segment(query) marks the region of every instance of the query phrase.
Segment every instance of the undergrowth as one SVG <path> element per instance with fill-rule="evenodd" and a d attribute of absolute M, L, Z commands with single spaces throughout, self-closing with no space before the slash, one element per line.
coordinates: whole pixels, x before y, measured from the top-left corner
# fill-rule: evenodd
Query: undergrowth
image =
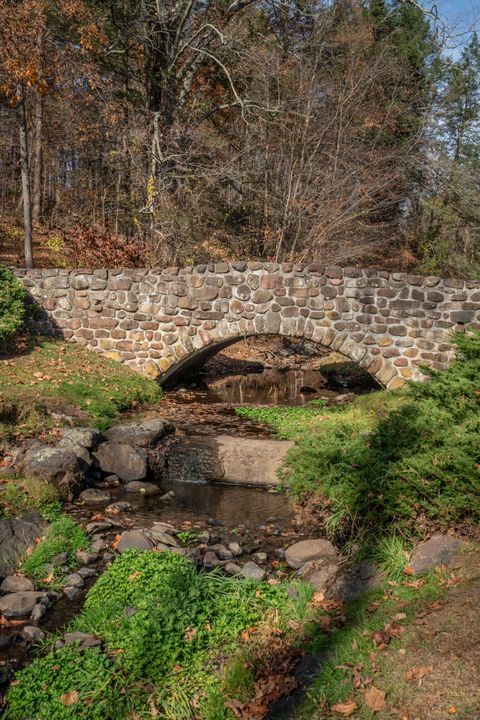
<path fill-rule="evenodd" d="M 61 569 L 62 565 L 74 568 L 77 564 L 75 553 L 80 549 L 88 549 L 91 541 L 80 526 L 67 516 L 61 515 L 48 527 L 45 535 L 26 557 L 22 564 L 22 573 L 32 578 L 39 587 L 54 588 L 59 586 L 64 573 Z M 57 556 L 63 553 L 67 553 L 66 559 L 60 562 L 55 560 Z"/>
<path fill-rule="evenodd" d="M 15 517 L 32 510 L 37 510 L 45 520 L 53 520 L 57 518 L 61 511 L 61 505 L 56 488 L 51 484 L 37 478 L 28 478 L 22 479 L 18 478 L 4 486 L 3 485 L 0 497 L 0 517 Z"/>
<path fill-rule="evenodd" d="M 320 501 L 329 514 L 328 528 L 331 535 L 375 546 L 379 539 L 395 531 L 407 539 L 433 527 L 444 529 L 456 523 L 477 523 L 480 518 L 479 472 L 480 448 L 480 332 L 470 336 L 459 335 L 454 338 L 459 357 L 446 372 L 432 372 L 429 383 L 410 383 L 405 392 L 380 392 L 358 397 L 351 404 L 329 408 L 320 407 L 294 408 L 242 408 L 237 411 L 242 415 L 274 426 L 280 436 L 294 440 L 296 445 L 288 454 L 283 474 L 284 484 L 296 499 Z"/>
<path fill-rule="evenodd" d="M 123 720 L 136 711 L 138 717 L 162 717 L 183 720 L 196 718 L 219 720 L 235 717 L 224 703 L 237 693 L 236 682 L 232 683 L 233 664 L 243 640 L 265 623 L 280 632 L 305 613 L 312 591 L 305 585 L 293 599 L 284 586 L 230 578 L 214 573 L 199 572 L 191 562 L 170 552 L 156 553 L 128 550 L 113 562 L 87 594 L 84 610 L 70 623 L 70 630 L 93 633 L 103 640 L 103 650 L 90 650 L 73 656 L 70 646 L 40 657 L 16 676 L 17 683 L 9 690 L 7 718 L 15 720 L 25 717 L 48 717 L 52 720 L 80 717 L 90 720 Z M 252 684 L 251 670 L 247 666 L 237 695 L 242 696 Z M 76 693 L 73 705 L 65 704 L 60 698 L 70 692 Z"/>
<path fill-rule="evenodd" d="M 39 434 L 53 426 L 52 412 L 77 416 L 79 424 L 93 424 L 102 430 L 109 426 L 117 414 L 144 404 L 151 404 L 160 400 L 162 392 L 157 383 L 140 375 L 129 368 L 71 343 L 45 338 L 32 338 L 26 352 L 11 359 L 0 360 L 0 433 L 5 441 Z"/>

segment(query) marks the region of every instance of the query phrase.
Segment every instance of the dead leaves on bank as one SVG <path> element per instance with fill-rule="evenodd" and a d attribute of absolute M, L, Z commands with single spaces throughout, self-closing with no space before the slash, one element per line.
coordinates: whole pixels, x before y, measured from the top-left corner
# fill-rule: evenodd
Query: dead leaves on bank
<path fill-rule="evenodd" d="M 255 695 L 253 699 L 247 703 L 243 703 L 237 700 L 226 701 L 225 705 L 232 710 L 236 718 L 240 720 L 262 720 L 266 715 L 271 704 L 282 697 L 288 694 L 297 687 L 297 681 L 292 675 L 286 676 L 282 674 L 262 678 L 255 683 Z"/>

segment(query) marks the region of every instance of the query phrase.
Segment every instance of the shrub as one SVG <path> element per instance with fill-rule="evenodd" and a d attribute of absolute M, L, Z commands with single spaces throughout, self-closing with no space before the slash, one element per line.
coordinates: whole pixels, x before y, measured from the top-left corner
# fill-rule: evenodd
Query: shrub
<path fill-rule="evenodd" d="M 25 315 L 25 304 L 26 292 L 22 285 L 12 272 L 4 266 L 0 265 L 0 348 L 8 340 L 12 338 L 23 326 Z"/>
<path fill-rule="evenodd" d="M 106 229 L 99 231 L 91 229 L 78 229 L 68 233 L 66 247 L 71 262 L 77 267 L 140 267 L 145 265 L 144 247 L 140 241 L 133 239 L 127 239 L 121 236 L 113 235 Z"/>
<path fill-rule="evenodd" d="M 374 543 L 397 528 L 406 536 L 421 534 L 429 527 L 448 528 L 452 523 L 467 522 L 474 523 L 480 521 L 480 499 L 478 495 L 480 443 L 480 332 L 469 336 L 458 335 L 453 340 L 457 346 L 458 358 L 445 372 L 432 372 L 429 383 L 411 383 L 404 393 L 379 392 L 358 398 L 350 405 L 304 412 L 296 408 L 281 408 L 271 412 L 255 408 L 243 408 L 242 414 L 257 419 L 263 418 L 275 426 L 281 435 L 296 440 L 296 446 L 288 453 L 284 476 L 287 487 L 298 498 L 317 498 L 329 512 L 327 527 L 330 533 Z"/>

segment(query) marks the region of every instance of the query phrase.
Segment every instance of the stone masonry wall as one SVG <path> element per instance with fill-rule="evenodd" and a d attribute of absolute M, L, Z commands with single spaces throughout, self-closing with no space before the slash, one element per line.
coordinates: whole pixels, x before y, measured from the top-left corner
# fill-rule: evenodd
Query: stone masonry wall
<path fill-rule="evenodd" d="M 54 269 L 15 271 L 33 298 L 43 309 L 38 320 L 39 330 L 60 332 L 64 337 L 149 375 L 163 379 L 194 357 L 237 338 L 270 333 L 293 337 L 304 337 L 339 351 L 368 370 L 381 384 L 390 388 L 400 387 L 406 379 L 423 377 L 418 366 L 425 365 L 444 370 L 454 355 L 448 338 L 450 331 L 480 328 L 480 281 L 466 281 L 348 268 L 249 262 L 234 262 L 183 268 L 151 269 L 72 270 Z"/>

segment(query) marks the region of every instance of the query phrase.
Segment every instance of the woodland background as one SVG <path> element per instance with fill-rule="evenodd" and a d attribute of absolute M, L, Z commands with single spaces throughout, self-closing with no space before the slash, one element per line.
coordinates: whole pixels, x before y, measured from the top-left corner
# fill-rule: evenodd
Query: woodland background
<path fill-rule="evenodd" d="M 84 266 L 181 265 L 239 258 L 354 264 L 467 277 L 480 277 L 480 45 L 474 33 L 453 56 L 445 52 L 445 30 L 431 12 L 408 0 L 66 0 L 0 0 L 0 258 L 6 262 Z"/>

